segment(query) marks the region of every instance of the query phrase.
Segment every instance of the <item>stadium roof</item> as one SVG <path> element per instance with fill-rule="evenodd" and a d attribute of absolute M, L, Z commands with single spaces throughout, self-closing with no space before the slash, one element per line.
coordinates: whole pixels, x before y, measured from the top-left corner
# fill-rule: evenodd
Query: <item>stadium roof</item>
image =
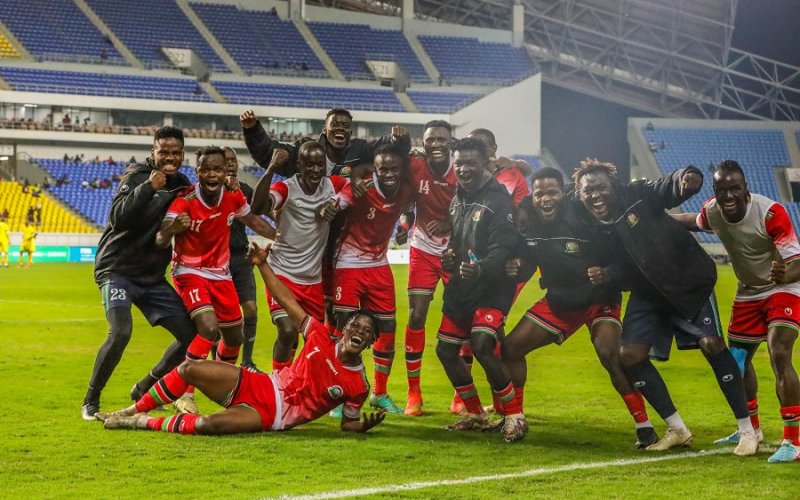
<path fill-rule="evenodd" d="M 513 5 L 518 3 L 524 6 L 525 42 L 530 54 L 541 67 L 544 81 L 666 116 L 715 118 L 730 117 L 788 120 L 800 120 L 800 68 L 734 49 L 731 44 L 737 5 L 737 0 L 415 0 L 415 15 L 423 19 L 507 30 L 511 29 Z M 397 16 L 402 1 L 313 0 L 320 5 Z"/>

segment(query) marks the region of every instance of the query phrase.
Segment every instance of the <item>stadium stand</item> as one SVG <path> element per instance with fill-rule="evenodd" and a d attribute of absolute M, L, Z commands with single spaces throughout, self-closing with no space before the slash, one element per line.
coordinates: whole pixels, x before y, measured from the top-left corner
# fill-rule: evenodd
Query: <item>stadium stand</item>
<path fill-rule="evenodd" d="M 173 0 L 138 0 L 134 2 L 123 0 L 87 0 L 91 7 L 138 58 L 147 65 L 158 67 L 171 67 L 160 49 L 166 47 L 192 49 L 208 65 L 216 71 L 229 72 L 228 68 L 192 24 Z"/>
<path fill-rule="evenodd" d="M 642 130 L 662 171 L 668 173 L 690 164 L 697 166 L 706 174 L 710 173 L 710 168 L 725 159 L 734 159 L 741 165 L 745 172 L 750 190 L 776 200 L 780 200 L 772 170 L 774 166 L 789 166 L 790 161 L 783 133 L 779 130 L 750 130 L 658 127 L 651 130 Z M 706 180 L 700 193 L 683 204 L 684 211 L 698 212 L 703 202 L 714 194 L 708 174 Z M 799 228 L 800 212 L 796 204 L 787 204 L 795 226 Z M 700 234 L 700 240 L 706 242 L 720 242 L 715 236 Z"/>
<path fill-rule="evenodd" d="M 419 36 L 418 38 L 440 72 L 445 81 L 452 83 L 487 84 L 503 84 L 513 82 L 531 74 L 536 70 L 533 63 L 523 48 L 517 48 L 507 44 L 482 42 L 472 38 L 466 38 L 435 36 Z"/>
<path fill-rule="evenodd" d="M 123 65 L 128 64 L 113 46 L 72 1 L 27 0 L 23 2 L 15 0 L 0 0 L 0 10 L 3 22 L 31 54 L 41 60 L 63 60 L 77 62 L 88 62 Z"/>
<path fill-rule="evenodd" d="M 513 155 L 513 158 L 526 161 L 530 165 L 533 170 L 538 170 L 541 166 L 541 161 L 540 157 L 536 156 L 528 155 Z"/>
<path fill-rule="evenodd" d="M 35 160 L 54 180 L 66 175 L 70 182 L 61 186 L 50 186 L 50 193 L 82 215 L 94 224 L 104 226 L 107 222 L 113 196 L 120 182 L 113 177 L 123 175 L 126 166 L 124 162 L 109 164 L 106 160 L 98 163 L 85 162 L 77 164 L 71 162 L 66 163 L 61 159 L 51 159 L 41 158 Z M 83 185 L 83 181 L 90 183 L 95 179 L 110 181 L 110 187 L 104 188 L 94 188 Z M 193 183 L 197 180 L 194 168 L 184 166 L 181 170 Z"/>
<path fill-rule="evenodd" d="M 392 91 L 379 89 L 343 88 L 252 83 L 224 81 L 212 81 L 214 87 L 231 103 L 313 108 L 328 109 L 335 107 L 342 107 L 354 110 L 365 110 L 399 112 L 405 112 L 404 108 Z"/>
<path fill-rule="evenodd" d="M 366 65 L 366 60 L 394 61 L 403 69 L 411 81 L 420 82 L 431 82 L 424 68 L 414 53 L 401 31 L 372 29 L 369 25 L 317 22 L 308 22 L 308 26 L 324 49 L 332 59 L 341 72 L 349 79 L 375 79 Z"/>
<path fill-rule="evenodd" d="M 75 72 L 8 67 L 0 67 L 0 74 L 15 90 L 20 91 L 123 97 L 170 100 L 212 102 L 211 98 L 199 87 L 194 79 L 186 78 L 175 78 Z"/>
<path fill-rule="evenodd" d="M 8 208 L 10 215 L 9 224 L 12 231 L 21 231 L 24 226 L 29 209 L 41 202 L 41 221 L 40 232 L 89 233 L 97 232 L 97 230 L 50 199 L 48 193 L 44 190 L 38 198 L 29 193 L 23 192 L 23 187 L 16 182 L 2 181 L 0 185 L 0 207 L 4 209 Z"/>
<path fill-rule="evenodd" d="M 328 78 L 329 74 L 292 22 L 283 20 L 270 12 L 245 10 L 229 5 L 205 4 L 192 4 L 192 8 L 219 41 L 242 68 L 252 74 L 298 74 L 303 76 Z"/>
<path fill-rule="evenodd" d="M 7 38 L 0 34 L 0 58 L 9 58 L 7 59 L 19 58 L 20 56 L 15 47 L 9 42 Z"/>
<path fill-rule="evenodd" d="M 408 90 L 407 94 L 418 108 L 420 112 L 435 113 L 451 113 L 463 107 L 481 97 L 481 94 L 448 92 L 430 92 L 416 91 Z"/>

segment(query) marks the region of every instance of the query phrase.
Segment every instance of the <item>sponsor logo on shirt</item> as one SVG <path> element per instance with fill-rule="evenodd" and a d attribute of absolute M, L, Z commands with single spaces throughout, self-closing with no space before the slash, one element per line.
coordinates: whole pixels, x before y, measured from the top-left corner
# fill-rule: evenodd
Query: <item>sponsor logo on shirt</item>
<path fill-rule="evenodd" d="M 473 213 L 472 218 L 473 221 L 475 222 L 479 222 L 481 218 L 482 213 L 482 209 L 479 210 Z"/>
<path fill-rule="evenodd" d="M 638 222 L 638 218 L 635 213 L 630 212 L 632 213 L 628 213 L 627 218 L 630 227 L 631 227 L 635 226 Z"/>
<path fill-rule="evenodd" d="M 336 375 L 338 375 L 339 374 L 332 362 L 329 358 L 326 358 L 326 362 L 331 371 Z"/>
<path fill-rule="evenodd" d="M 390 208 L 396 205 L 396 203 L 390 203 L 386 204 L 383 204 L 383 208 Z"/>
<path fill-rule="evenodd" d="M 218 212 L 219 213 L 215 213 L 210 216 L 209 215 L 209 219 L 213 219 L 219 216 L 220 215 L 222 214 Z"/>

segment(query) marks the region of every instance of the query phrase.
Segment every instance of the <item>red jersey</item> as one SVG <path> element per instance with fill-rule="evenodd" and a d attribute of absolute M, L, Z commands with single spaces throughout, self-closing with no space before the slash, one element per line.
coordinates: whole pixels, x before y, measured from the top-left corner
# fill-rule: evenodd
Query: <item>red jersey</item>
<path fill-rule="evenodd" d="M 250 213 L 250 207 L 240 189 L 233 192 L 222 189 L 216 206 L 208 206 L 203 200 L 199 188 L 193 185 L 176 198 L 168 209 L 165 220 L 172 220 L 182 213 L 187 213 L 191 220 L 191 225 L 188 229 L 176 235 L 173 253 L 173 275 L 188 274 L 195 274 L 214 280 L 231 279 L 229 268 L 230 253 L 229 251 L 230 227 L 235 217 L 245 216 Z"/>
<path fill-rule="evenodd" d="M 456 190 L 457 180 L 453 167 L 449 166 L 441 178 L 435 174 L 424 159 L 412 158 L 409 165 L 410 183 L 414 191 L 414 196 L 416 216 L 410 239 L 410 245 L 431 254 L 438 256 L 442 255 L 447 246 L 449 235 L 438 236 L 430 234 L 427 228 L 428 223 L 432 221 L 449 222 L 449 207 Z"/>
<path fill-rule="evenodd" d="M 331 337 L 327 328 L 317 320 L 307 315 L 300 328 L 305 339 L 304 346 L 291 366 L 271 375 L 278 389 L 282 403 L 278 409 L 278 415 L 281 420 L 279 429 L 287 429 L 317 419 L 343 402 L 343 414 L 350 418 L 359 418 L 361 408 L 369 393 L 370 388 L 363 364 L 355 367 L 342 365 L 337 356 L 337 344 Z"/>
<path fill-rule="evenodd" d="M 410 208 L 413 197 L 412 189 L 408 183 L 400 181 L 398 192 L 392 198 L 387 198 L 381 191 L 375 174 L 373 174 L 372 184 L 365 195 L 357 198 L 352 193 L 352 185 L 348 183 L 335 198 L 340 200 L 340 206 L 344 208 L 349 207 L 345 224 L 339 240 L 335 268 L 357 268 L 374 267 L 387 264 L 386 255 L 390 239 L 399 216 Z"/>
<path fill-rule="evenodd" d="M 529 187 L 527 181 L 518 168 L 512 167 L 493 172 L 495 179 L 507 189 L 513 200 L 514 205 L 516 208 L 523 199 L 530 194 Z"/>

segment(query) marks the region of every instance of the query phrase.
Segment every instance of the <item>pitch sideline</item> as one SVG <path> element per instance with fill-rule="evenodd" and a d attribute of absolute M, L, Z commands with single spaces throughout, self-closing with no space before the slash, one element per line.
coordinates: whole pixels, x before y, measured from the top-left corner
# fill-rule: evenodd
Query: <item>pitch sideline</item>
<path fill-rule="evenodd" d="M 266 500 L 276 499 L 285 500 L 318 500 L 362 496 L 416 490 L 441 486 L 460 485 L 492 481 L 496 481 L 572 471 L 625 466 L 675 460 L 696 458 L 705 456 L 732 453 L 733 447 L 717 448 L 709 451 L 689 452 L 643 458 L 634 458 L 600 462 L 578 463 L 548 468 L 540 468 L 510 473 L 480 476 L 475 476 L 458 479 L 406 483 L 367 488 L 334 491 L 303 495 L 286 495 L 261 499 Z M 759 449 L 763 451 L 769 447 L 763 446 Z"/>

